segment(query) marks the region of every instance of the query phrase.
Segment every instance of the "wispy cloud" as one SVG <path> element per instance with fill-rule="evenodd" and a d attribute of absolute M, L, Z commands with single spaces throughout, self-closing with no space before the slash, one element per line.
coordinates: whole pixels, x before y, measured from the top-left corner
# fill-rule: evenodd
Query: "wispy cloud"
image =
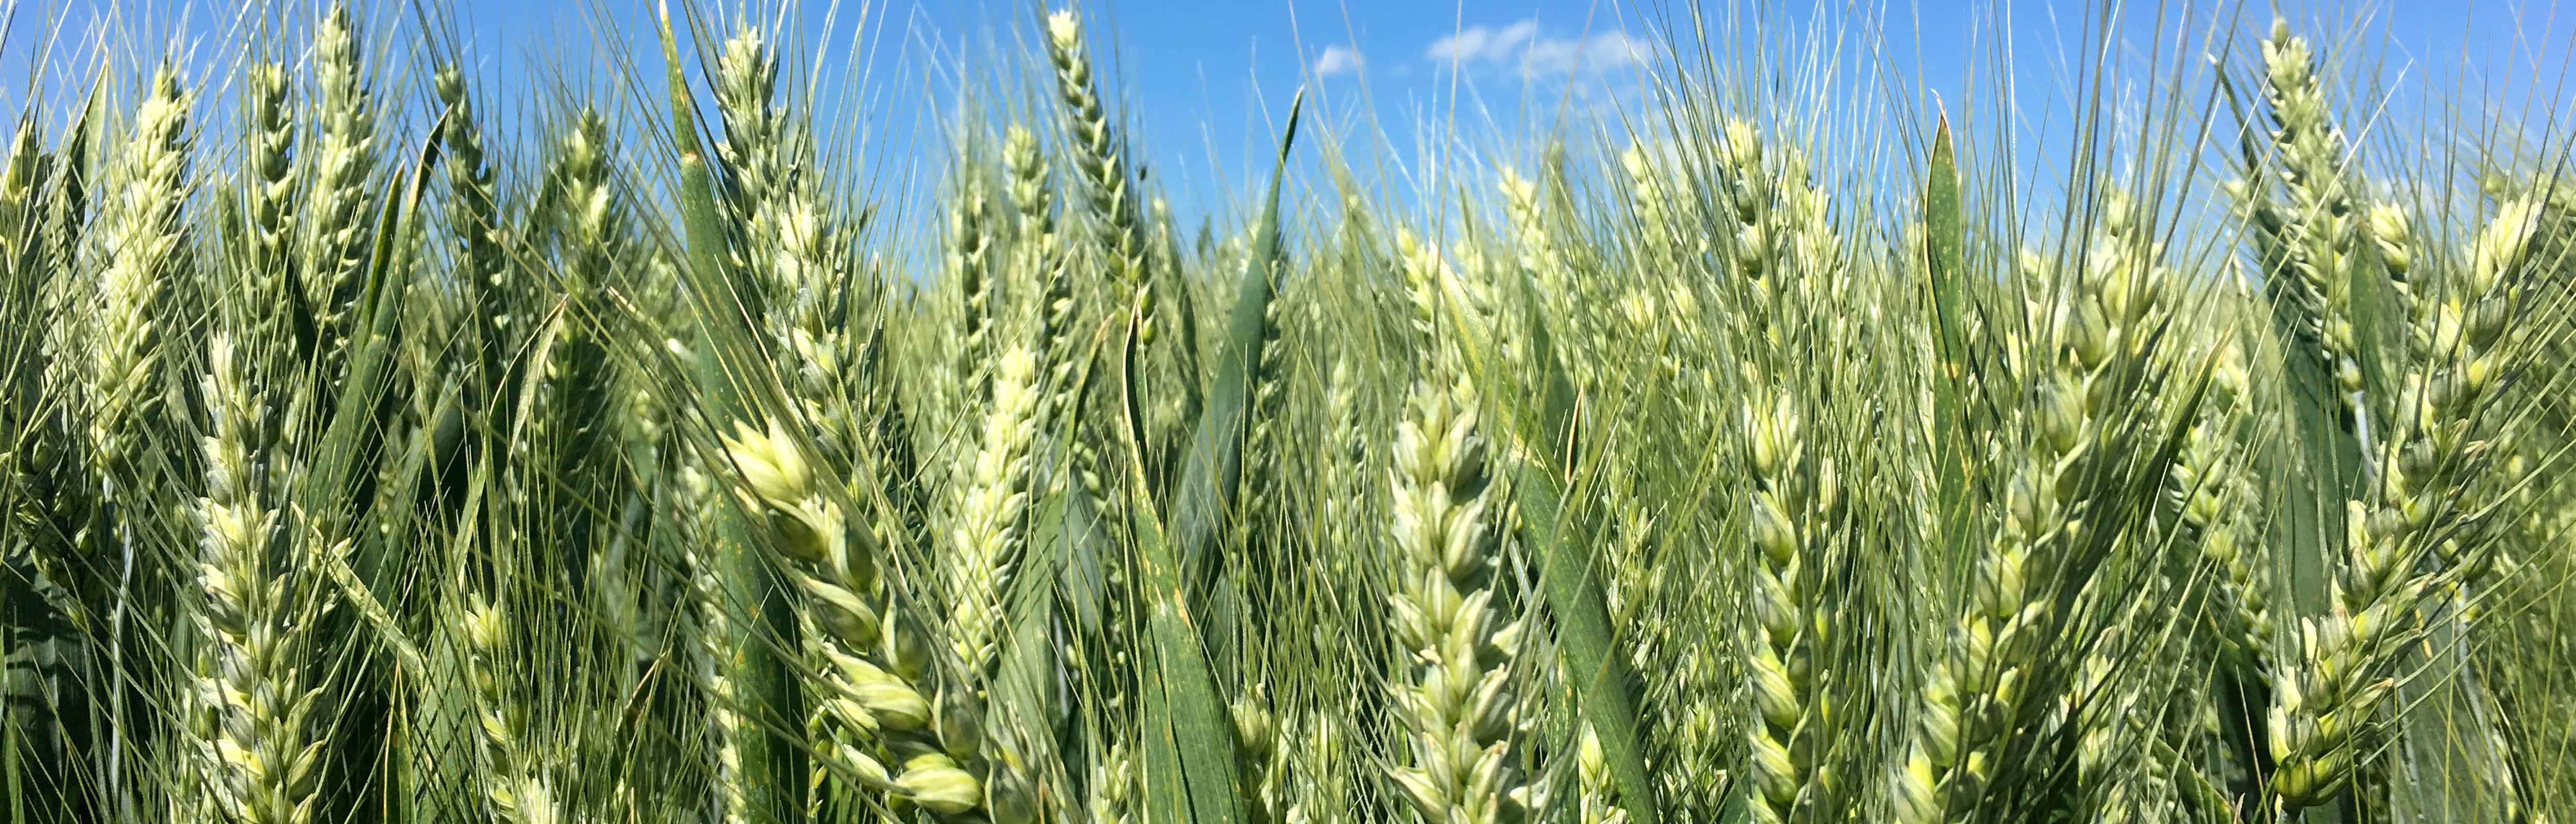
<path fill-rule="evenodd" d="M 1316 59 L 1312 68 L 1314 74 L 1319 77 L 1328 77 L 1359 72 L 1366 67 L 1366 61 L 1363 55 L 1353 47 L 1336 45 L 1326 47 Z"/>
<path fill-rule="evenodd" d="M 1641 62 L 1649 55 L 1647 42 L 1617 30 L 1587 35 L 1558 36 L 1542 30 L 1536 20 L 1525 20 L 1499 27 L 1479 25 L 1449 34 L 1434 41 L 1425 51 L 1426 60 L 1457 69 L 1507 69 L 1530 78 L 1607 72 Z"/>

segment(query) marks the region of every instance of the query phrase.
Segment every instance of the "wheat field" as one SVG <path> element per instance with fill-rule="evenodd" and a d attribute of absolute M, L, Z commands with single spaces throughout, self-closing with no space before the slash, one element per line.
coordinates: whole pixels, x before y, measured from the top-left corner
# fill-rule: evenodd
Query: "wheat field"
<path fill-rule="evenodd" d="M 816 89 L 795 15 L 765 5 L 667 7 L 606 84 L 475 73 L 436 3 L 253 5 L 221 39 L 52 31 L 34 57 L 89 68 L 20 95 L 0 189 L 0 822 L 700 822 L 1657 824 L 1661 822 L 2576 822 L 2576 485 L 2562 480 L 2576 437 L 2576 188 L 2560 182 L 2576 131 L 2432 80 L 2418 113 L 2312 30 L 2238 10 L 2102 6 L 2103 15 L 2177 13 L 2207 41 L 2162 44 L 2139 66 L 2097 33 L 2090 93 L 2034 155 L 1998 107 L 1939 101 L 1901 78 L 1868 90 L 1711 10 L 1665 7 L 1642 101 L 1392 174 L 1302 97 L 1279 111 L 1261 186 L 1190 227 L 1145 168 L 1137 116 L 1104 78 L 1118 23 L 1105 9 L 1019 7 L 983 87 L 917 169 L 874 163 Z"/>

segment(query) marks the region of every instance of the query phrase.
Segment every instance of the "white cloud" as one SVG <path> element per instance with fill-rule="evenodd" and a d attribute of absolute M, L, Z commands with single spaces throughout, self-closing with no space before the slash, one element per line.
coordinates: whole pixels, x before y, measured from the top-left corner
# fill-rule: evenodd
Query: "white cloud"
<path fill-rule="evenodd" d="M 1352 47 L 1336 45 L 1326 47 L 1316 60 L 1312 70 L 1317 77 L 1329 77 L 1342 74 L 1356 73 L 1366 67 L 1366 61 L 1362 54 Z"/>
<path fill-rule="evenodd" d="M 1499 68 L 1515 71 L 1527 77 L 1554 76 L 1604 72 L 1644 61 L 1650 53 L 1649 44 L 1622 31 L 1611 31 L 1585 36 L 1557 36 L 1541 31 L 1536 20 L 1524 20 L 1499 28 L 1480 25 L 1437 38 L 1424 52 L 1427 60 L 1458 69 Z"/>

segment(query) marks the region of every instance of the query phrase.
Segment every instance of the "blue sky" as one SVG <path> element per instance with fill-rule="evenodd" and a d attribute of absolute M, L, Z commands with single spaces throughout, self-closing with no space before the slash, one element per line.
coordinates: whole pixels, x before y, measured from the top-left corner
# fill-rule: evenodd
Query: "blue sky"
<path fill-rule="evenodd" d="M 1227 202 L 1257 178 L 1291 92 L 1304 85 L 1326 130 L 1345 135 L 1376 135 L 1404 156 L 1435 134 L 1457 134 L 1470 147 L 1526 149 L 1558 116 L 1609 116 L 1634 105 L 1669 25 L 1685 21 L 1688 0 L 1425 0 L 1280 0 L 1230 3 L 1177 0 L 1114 0 L 1086 4 L 1096 52 L 1153 171 L 1182 201 Z M 832 81 L 838 130 L 862 141 L 873 163 L 936 179 L 937 137 L 954 116 L 959 83 L 985 84 L 1041 54 L 1033 42 L 1038 0 L 848 0 L 802 3 L 797 26 Z M 2007 42 L 2019 84 L 2013 96 L 2025 129 L 2044 131 L 2062 122 L 2086 32 L 2101 7 L 2091 3 L 1997 0 L 1970 4 L 1777 4 L 1789 10 L 1764 13 L 1768 42 L 1785 42 L 1811 31 L 1849 34 L 1841 43 L 1884 42 L 1876 58 L 1845 50 L 1845 70 L 1856 77 L 1880 66 L 1913 102 L 1930 92 L 1961 106 Z M 2545 0 L 2389 3 L 2358 13 L 2339 3 L 2297 1 L 2277 8 L 2398 85 L 2529 113 L 2565 110 L 2564 80 L 2576 15 Z M 486 86 L 524 90 L 537 78 L 570 77 L 595 92 L 616 88 L 609 52 L 595 47 L 600 32 L 650 58 L 650 4 L 644 0 L 444 0 Z M 196 0 L 19 0 L 0 76 L 24 79 L 33 67 L 33 35 L 56 13 L 69 33 L 111 28 L 115 40 L 152 43 L 174 35 L 215 83 L 238 17 L 231 4 Z M 2257 33 L 2272 4 L 2144 4 L 2122 11 L 2120 56 L 2129 64 L 2178 51 L 2151 45 L 2187 11 L 2195 30 L 2222 15 L 2245 21 L 2236 31 Z M 379 46 L 419 42 L 410 0 L 374 2 Z M 0 89 L 0 105 L 21 106 L 26 82 Z M 1011 96 L 986 94 L 981 100 L 1014 104 Z"/>

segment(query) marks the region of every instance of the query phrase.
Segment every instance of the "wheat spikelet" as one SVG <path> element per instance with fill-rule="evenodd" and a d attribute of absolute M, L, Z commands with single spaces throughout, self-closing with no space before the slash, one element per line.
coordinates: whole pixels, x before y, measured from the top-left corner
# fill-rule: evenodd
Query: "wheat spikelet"
<path fill-rule="evenodd" d="M 1090 791 L 1083 810 L 1091 824 L 1125 824 L 1132 819 L 1135 790 L 1134 765 L 1125 739 L 1117 739 L 1112 741 L 1090 767 L 1090 775 L 1086 785 Z"/>
<path fill-rule="evenodd" d="M 526 322 L 512 316 L 526 301 L 523 284 L 515 282 L 505 249 L 496 183 L 465 77 L 457 65 L 441 65 L 434 73 L 433 84 L 440 103 L 447 108 L 445 125 L 438 136 L 444 153 L 442 167 L 449 190 L 444 215 L 451 237 L 456 280 L 470 303 L 477 336 L 483 340 L 478 362 L 480 390 L 490 395 L 502 380 L 508 347 L 502 344 Z"/>
<path fill-rule="evenodd" d="M 5 251 L 13 269 L 16 260 L 34 241 L 33 231 L 42 224 L 35 210 L 38 195 L 37 188 L 46 176 L 48 158 L 41 145 L 41 129 L 33 117 L 22 117 L 14 130 L 5 159 L 0 161 L 0 222 L 0 251 Z"/>
<path fill-rule="evenodd" d="M 1073 408 L 1079 338 L 1073 326 L 1078 309 L 1078 300 L 1062 239 L 1058 235 L 1051 170 L 1034 132 L 1012 125 L 1005 134 L 1004 157 L 1011 199 L 1017 213 L 1016 237 L 1026 271 L 1035 274 L 1039 281 L 1033 308 L 1039 361 L 1043 368 L 1039 420 L 1053 422 L 1060 412 Z"/>
<path fill-rule="evenodd" d="M 931 680 L 920 628 L 897 614 L 877 565 L 884 544 L 872 529 L 849 530 L 839 505 L 823 492 L 811 466 L 775 421 L 764 431 L 740 424 L 724 441 L 728 456 L 741 473 L 745 497 L 768 511 L 789 578 L 805 599 L 799 625 L 809 654 L 817 663 L 815 710 L 807 726 L 821 735 L 818 754 L 843 773 L 944 818 L 982 811 L 1000 821 L 1011 821 L 1027 807 L 1017 775 L 995 777 L 986 772 L 996 763 L 1006 763 L 982 728 L 980 701 Z"/>
<path fill-rule="evenodd" d="M 1628 204 L 1637 232 L 1647 245 L 1645 258 L 1659 263 L 1678 259 L 1686 245 L 1678 214 L 1681 204 L 1677 202 L 1671 181 L 1642 143 L 1632 142 L 1617 158 L 1628 183 Z"/>
<path fill-rule="evenodd" d="M 1244 690 L 1229 706 L 1229 719 L 1233 727 L 1237 761 L 1243 765 L 1244 794 L 1250 820 L 1263 824 L 1281 824 L 1288 813 L 1290 798 L 1287 753 L 1281 746 L 1280 719 L 1273 713 L 1266 685 L 1256 683 Z"/>
<path fill-rule="evenodd" d="M 879 599 L 878 547 L 851 547 L 853 537 L 873 538 L 866 530 L 851 531 L 838 504 L 822 494 L 812 470 L 781 424 L 773 421 L 764 431 L 741 423 L 724 441 L 725 455 L 741 474 L 744 496 L 768 515 L 793 584 L 805 599 L 799 625 L 808 654 L 820 659 L 823 694 L 816 696 L 813 726 L 822 726 L 838 745 L 822 753 L 857 775 L 882 781 L 891 772 L 865 746 L 879 728 L 918 729 L 930 722 L 931 702 L 903 676 L 888 672 L 871 659 L 889 630 Z M 859 741 L 838 740 L 861 735 Z"/>
<path fill-rule="evenodd" d="M 1351 756 L 1348 737 L 1336 712 L 1316 712 L 1308 715 L 1294 739 L 1297 746 L 1278 748 L 1295 770 L 1294 800 L 1278 819 L 1286 824 L 1316 824 L 1339 820 L 1340 811 L 1353 809 L 1353 792 L 1339 767 Z"/>
<path fill-rule="evenodd" d="M 782 117 L 774 108 L 776 61 L 759 30 L 746 27 L 725 42 L 717 59 L 715 93 L 725 138 L 717 146 L 717 154 L 734 176 L 734 205 L 742 220 L 749 222 L 769 203 L 784 171 L 779 158 L 784 141 Z"/>

